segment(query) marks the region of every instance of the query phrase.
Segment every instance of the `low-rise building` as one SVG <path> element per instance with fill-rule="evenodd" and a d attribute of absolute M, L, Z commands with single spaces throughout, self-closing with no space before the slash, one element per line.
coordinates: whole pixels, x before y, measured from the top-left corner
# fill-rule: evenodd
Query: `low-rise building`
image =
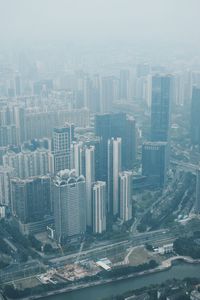
<path fill-rule="evenodd" d="M 191 292 L 190 299 L 193 300 L 200 300 L 200 292 L 196 290 L 195 290 Z"/>

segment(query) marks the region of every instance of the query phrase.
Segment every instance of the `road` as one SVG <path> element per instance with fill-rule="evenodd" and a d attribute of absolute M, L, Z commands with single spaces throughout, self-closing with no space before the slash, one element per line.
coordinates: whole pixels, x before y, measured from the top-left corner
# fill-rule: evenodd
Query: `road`
<path fill-rule="evenodd" d="M 92 249 L 85 250 L 80 253 L 80 260 L 87 259 L 98 259 L 106 256 L 110 254 L 111 256 L 122 252 L 124 253 L 128 248 L 141 245 L 148 243 L 153 245 L 164 244 L 168 243 L 172 241 L 176 238 L 176 234 L 167 229 L 153 231 L 137 234 L 130 234 L 129 239 L 122 241 L 108 244 L 93 246 Z M 39 274 L 47 267 L 44 267 L 39 260 L 35 260 L 22 264 L 16 263 L 11 266 L 6 270 L 0 273 L 0 282 L 4 283 L 12 281 L 17 279 L 29 277 L 34 275 Z M 55 267 L 59 267 L 64 265 L 62 264 L 73 263 L 76 261 L 78 252 L 75 253 L 54 258 L 49 261 L 50 266 Z"/>
<path fill-rule="evenodd" d="M 191 173 L 196 175 L 197 170 L 200 169 L 200 166 L 189 163 L 186 163 L 181 161 L 173 160 L 172 160 L 169 162 L 173 165 L 177 166 L 181 169 L 188 172 L 192 172 Z"/>
<path fill-rule="evenodd" d="M 111 253 L 119 253 L 120 251 L 124 251 L 128 248 L 130 247 L 142 245 L 146 243 L 153 244 L 163 244 L 173 240 L 176 238 L 176 234 L 171 232 L 172 231 L 165 229 L 167 230 L 161 229 L 163 230 L 157 230 L 155 231 L 142 233 L 134 235 L 130 235 L 130 238 L 120 242 L 112 243 L 108 245 L 102 246 L 98 246 L 94 248 L 87 250 L 82 251 L 80 255 L 80 259 L 94 258 L 98 258 L 106 256 L 106 254 Z M 60 257 L 51 259 L 50 262 L 52 265 L 57 266 L 61 265 L 64 263 L 72 263 L 76 260 L 77 254 L 78 253 L 72 253 L 74 254 L 67 255 Z"/>
<path fill-rule="evenodd" d="M 44 267 L 40 262 L 36 260 L 32 260 L 32 261 L 21 264 L 19 263 L 13 264 L 6 269 L 0 272 L 0 283 L 5 283 L 18 279 L 22 278 L 26 278 L 40 273 L 44 270 Z"/>
<path fill-rule="evenodd" d="M 166 198 L 174 191 L 174 187 L 173 189 L 174 184 L 177 184 L 177 182 L 180 182 L 180 178 L 176 176 L 174 176 L 173 181 L 168 184 L 168 185 L 163 191 L 162 195 L 154 202 L 153 202 L 151 206 L 149 207 L 139 216 L 137 218 L 131 227 L 131 232 L 134 234 L 138 232 L 137 229 L 138 226 L 141 222 L 143 218 L 147 213 L 159 208 L 161 203 L 164 201 L 165 202 L 166 202 Z M 175 161 L 174 163 L 176 163 Z"/>
<path fill-rule="evenodd" d="M 162 230 L 158 230 L 150 232 L 142 233 L 134 235 L 130 235 L 130 238 L 120 242 L 117 242 L 106 245 L 95 246 L 94 248 L 82 251 L 80 254 L 80 259 L 95 259 L 99 258 L 104 257 L 108 254 L 117 254 L 121 252 L 125 252 L 128 248 L 141 245 L 147 243 L 155 245 L 167 243 L 175 239 L 176 235 L 168 230 Z M 27 277 L 41 273 L 44 267 L 39 261 L 35 260 L 22 264 L 16 263 L 11 266 L 6 270 L 0 273 L 0 281 L 3 283 L 9 282 L 18 279 L 22 278 Z M 50 265 L 58 267 L 68 263 L 74 263 L 77 258 L 77 252 L 72 254 L 71 254 L 60 257 L 54 258 L 50 260 Z"/>

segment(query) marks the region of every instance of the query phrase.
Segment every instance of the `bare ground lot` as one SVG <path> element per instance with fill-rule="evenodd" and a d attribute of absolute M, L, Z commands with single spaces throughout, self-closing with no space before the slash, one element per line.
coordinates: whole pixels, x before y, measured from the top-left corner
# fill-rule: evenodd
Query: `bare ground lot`
<path fill-rule="evenodd" d="M 15 287 L 16 288 L 20 290 L 23 290 L 27 288 L 33 288 L 39 285 L 41 285 L 40 281 L 35 277 L 31 277 L 29 278 L 18 280 L 17 279 L 14 283 Z"/>
<path fill-rule="evenodd" d="M 129 263 L 131 266 L 135 266 L 149 262 L 150 260 L 154 260 L 160 263 L 162 259 L 161 258 L 160 256 L 152 252 L 147 251 L 145 247 L 143 246 L 139 247 L 136 247 L 131 250 L 126 258 L 128 259 Z"/>

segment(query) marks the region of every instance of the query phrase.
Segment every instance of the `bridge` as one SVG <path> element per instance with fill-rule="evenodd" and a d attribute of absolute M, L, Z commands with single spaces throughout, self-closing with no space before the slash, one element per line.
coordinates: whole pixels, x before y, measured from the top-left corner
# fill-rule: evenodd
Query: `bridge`
<path fill-rule="evenodd" d="M 178 167 L 178 168 L 188 172 L 190 172 L 195 175 L 196 175 L 197 171 L 200 170 L 200 165 L 195 165 L 190 163 L 186 163 L 181 161 L 173 160 L 172 161 L 171 159 L 170 164 Z"/>

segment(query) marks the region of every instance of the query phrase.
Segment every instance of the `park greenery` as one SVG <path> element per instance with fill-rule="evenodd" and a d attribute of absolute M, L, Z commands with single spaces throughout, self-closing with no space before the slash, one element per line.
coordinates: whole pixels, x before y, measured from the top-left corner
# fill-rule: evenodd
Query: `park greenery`
<path fill-rule="evenodd" d="M 177 254 L 187 256 L 193 257 L 191 258 L 196 259 L 200 259 L 200 231 L 196 231 L 192 237 L 185 237 L 176 239 L 174 243 L 174 250 Z"/>

